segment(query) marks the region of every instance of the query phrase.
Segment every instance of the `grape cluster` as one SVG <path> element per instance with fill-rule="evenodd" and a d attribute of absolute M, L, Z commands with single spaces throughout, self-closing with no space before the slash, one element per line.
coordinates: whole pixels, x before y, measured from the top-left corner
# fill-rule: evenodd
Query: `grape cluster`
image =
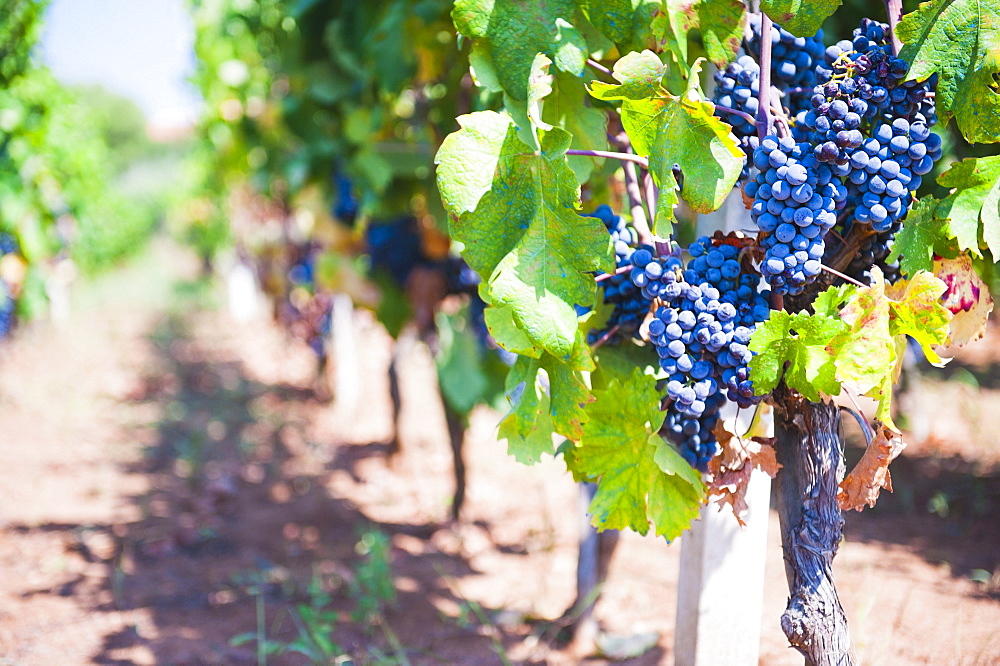
<path fill-rule="evenodd" d="M 15 323 L 16 300 L 9 284 L 0 277 L 0 339 L 6 338 L 12 330 Z M 19 244 L 15 236 L 6 232 L 0 232 L 0 256 L 11 254 L 20 254 Z"/>
<path fill-rule="evenodd" d="M 748 348 L 750 337 L 757 324 L 769 318 L 767 297 L 757 292 L 758 276 L 743 273 L 736 248 L 728 244 L 713 245 L 709 238 L 701 238 L 688 248 L 691 259 L 686 270 L 677 256 L 654 258 L 645 250 L 637 250 L 633 255 L 635 266 L 630 276 L 634 284 L 649 294 L 655 294 L 660 303 L 648 328 L 649 339 L 659 357 L 660 368 L 668 375 L 665 387 L 668 405 L 664 436 L 680 447 L 681 453 L 692 466 L 703 469 L 716 453 L 717 443 L 713 430 L 718 421 L 718 412 L 727 397 L 745 408 L 759 401 L 754 395 L 748 364 L 753 355 Z"/>
<path fill-rule="evenodd" d="M 588 343 L 593 344 L 613 329 L 618 328 L 607 338 L 606 343 L 615 344 L 637 335 L 644 318 L 651 308 L 651 297 L 645 295 L 643 288 L 634 284 L 627 272 L 614 274 L 598 283 L 604 302 L 613 306 L 613 310 L 604 328 L 591 330 L 588 335 Z M 633 273 L 644 259 L 643 268 L 652 256 L 651 248 L 645 247 L 634 249 L 639 240 L 635 231 L 626 225 L 625 221 L 614 213 L 608 205 L 600 205 L 590 216 L 601 219 L 611 236 L 616 256 L 616 269 L 633 267 Z"/>
<path fill-rule="evenodd" d="M 897 262 L 890 263 L 886 260 L 892 251 L 895 237 L 901 226 L 901 222 L 896 221 L 887 231 L 872 234 L 865 237 L 853 258 L 844 271 L 849 276 L 866 283 L 870 281 L 870 268 L 877 265 L 881 270 L 886 281 L 891 284 L 897 281 L 902 276 Z M 841 235 L 845 238 L 849 232 L 850 221 Z"/>
<path fill-rule="evenodd" d="M 714 78 L 716 83 L 713 98 L 714 104 L 745 112 L 754 118 L 759 108 L 758 98 L 760 69 L 757 62 L 751 55 L 744 55 L 728 65 L 726 69 L 716 71 Z M 755 126 L 743 116 L 716 108 L 715 115 L 731 126 L 733 134 L 737 137 L 744 152 L 749 155 L 757 146 L 757 138 Z M 749 163 L 744 167 L 742 178 L 747 178 L 749 174 Z"/>
<path fill-rule="evenodd" d="M 847 189 L 833 181 L 833 170 L 818 162 L 808 143 L 797 143 L 790 137 L 778 137 L 769 135 L 754 152 L 753 161 L 759 172 L 755 180 L 746 185 L 745 194 L 754 198 L 750 214 L 761 232 L 760 246 L 766 251 L 760 270 L 774 292 L 780 294 L 797 294 L 820 274 L 822 258 L 825 252 L 824 234 L 836 224 L 836 207 L 846 200 Z"/>

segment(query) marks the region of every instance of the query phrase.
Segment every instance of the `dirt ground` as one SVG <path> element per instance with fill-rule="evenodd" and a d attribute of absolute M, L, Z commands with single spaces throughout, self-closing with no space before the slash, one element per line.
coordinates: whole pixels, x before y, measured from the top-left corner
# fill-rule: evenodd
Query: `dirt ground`
<path fill-rule="evenodd" d="M 26 327 L 1 351 L 0 372 L 0 664 L 256 664 L 261 659 L 256 638 L 265 638 L 271 664 L 310 663 L 287 649 L 311 621 L 327 629 L 338 650 L 360 664 L 570 664 L 582 662 L 564 646 L 557 622 L 574 599 L 577 524 L 575 487 L 558 460 L 523 468 L 493 438 L 497 413 L 475 412 L 466 441 L 470 485 L 462 524 L 446 523 L 452 489 L 450 453 L 431 360 L 419 345 L 408 352 L 402 374 L 401 454 L 388 460 L 391 412 L 386 377 L 390 340 L 366 314 L 356 316 L 363 394 L 353 414 L 335 409 L 314 391 L 315 357 L 264 320 L 238 325 L 226 315 L 219 290 L 196 281 L 197 263 L 162 242 L 128 268 L 77 289 L 70 321 Z M 924 381 L 909 397 L 918 417 L 910 421 L 922 434 L 893 466 L 894 490 L 874 510 L 850 514 L 835 573 L 861 664 L 1000 664 L 1000 419 L 999 339 L 992 339 Z M 612 634 L 658 633 L 655 647 L 625 664 L 671 664 L 680 544 L 624 534 L 595 614 Z M 769 536 L 760 664 L 799 664 L 777 625 L 787 595 L 775 516 Z M 396 599 L 379 611 L 376 590 L 380 566 L 389 566 Z"/>

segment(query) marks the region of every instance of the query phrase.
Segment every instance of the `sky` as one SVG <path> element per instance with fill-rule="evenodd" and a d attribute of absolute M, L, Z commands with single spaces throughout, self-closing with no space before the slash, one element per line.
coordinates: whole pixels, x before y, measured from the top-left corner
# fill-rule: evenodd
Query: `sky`
<path fill-rule="evenodd" d="M 68 84 L 95 83 L 134 100 L 146 114 L 150 124 L 167 127 L 188 124 L 198 114 L 199 98 L 193 86 L 185 81 L 194 69 L 193 41 L 194 31 L 192 22 L 187 13 L 185 0 L 51 0 L 39 54 L 58 79 Z"/>

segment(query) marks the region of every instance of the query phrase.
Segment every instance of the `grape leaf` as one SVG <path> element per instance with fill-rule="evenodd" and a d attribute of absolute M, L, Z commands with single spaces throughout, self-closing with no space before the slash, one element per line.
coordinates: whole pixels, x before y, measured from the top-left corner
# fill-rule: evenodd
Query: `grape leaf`
<path fill-rule="evenodd" d="M 555 432 L 577 442 L 583 435 L 583 424 L 588 417 L 582 406 L 594 399 L 583 380 L 581 370 L 594 368 L 585 343 L 571 364 L 561 363 L 548 353 L 538 360 L 519 356 L 510 370 L 506 382 L 506 391 L 513 410 L 501 422 L 499 437 L 508 439 L 509 450 L 521 462 L 536 462 L 541 453 L 551 453 L 552 446 L 551 434 Z"/>
<path fill-rule="evenodd" d="M 839 314 L 849 327 L 830 341 L 827 350 L 834 359 L 837 380 L 857 393 L 878 400 L 877 415 L 894 428 L 889 410 L 891 404 L 892 388 L 896 377 L 899 357 L 896 341 L 890 331 L 890 304 L 885 292 L 886 283 L 880 269 L 876 266 L 871 268 L 872 286 L 857 289 Z"/>
<path fill-rule="evenodd" d="M 833 14 L 842 3 L 842 0 L 763 0 L 760 5 L 760 9 L 789 32 L 802 36 L 813 36 L 822 26 L 824 21 Z"/>
<path fill-rule="evenodd" d="M 946 364 L 931 347 L 946 343 L 951 315 L 942 303 L 941 299 L 947 288 L 947 284 L 930 272 L 921 272 L 914 275 L 912 279 L 900 281 L 885 290 L 890 300 L 891 317 L 890 322 L 890 333 L 895 336 L 909 336 L 920 344 L 928 361 L 937 366 Z"/>
<path fill-rule="evenodd" d="M 930 197 L 919 200 L 911 209 L 907 215 L 900 230 L 895 239 L 892 250 L 887 261 L 892 262 L 899 260 L 900 267 L 905 275 L 911 276 L 922 270 L 927 271 L 931 270 L 933 264 L 932 257 L 936 250 L 945 251 L 946 246 L 952 245 L 948 218 L 937 217 L 938 201 Z"/>
<path fill-rule="evenodd" d="M 528 95 L 528 82 L 533 61 L 537 53 L 543 53 L 550 57 L 558 69 L 577 75 L 582 74 L 588 51 L 586 42 L 578 30 L 569 23 L 577 9 L 574 0 L 537 0 L 528 4 L 511 0 L 456 0 L 451 15 L 457 30 L 464 35 L 485 44 L 499 82 L 514 99 L 524 101 Z"/>
<path fill-rule="evenodd" d="M 657 434 L 665 415 L 659 409 L 659 395 L 655 387 L 655 379 L 636 368 L 624 384 L 617 379 L 609 382 L 607 389 L 594 392 L 596 400 L 585 408 L 589 419 L 585 424 L 583 438 L 565 457 L 576 475 L 598 480 L 598 488 L 589 510 L 594 525 L 600 529 L 631 529 L 646 535 L 652 522 L 657 534 L 673 540 L 697 517 L 704 495 L 704 488 L 698 474 Z"/>
<path fill-rule="evenodd" d="M 861 459 L 839 485 L 836 499 L 841 510 L 862 510 L 864 506 L 874 507 L 882 487 L 892 493 L 891 477 L 888 466 L 906 447 L 900 435 L 881 425 L 877 430 L 873 439 L 868 445 Z"/>
<path fill-rule="evenodd" d="M 483 352 L 473 333 L 463 326 L 469 319 L 439 311 L 435 316 L 435 323 L 438 334 L 439 352 L 435 356 L 439 384 L 443 398 L 458 414 L 467 415 L 475 405 L 488 400 L 490 382 L 483 364 Z"/>
<path fill-rule="evenodd" d="M 996 77 L 1000 72 L 1000 0 L 930 0 L 903 17 L 895 32 L 904 45 L 899 56 L 911 64 L 907 79 L 924 80 L 935 72 L 939 73 L 936 102 L 938 112 L 945 120 L 954 116 L 963 135 L 969 142 L 996 142 L 1000 136 L 1000 94 Z"/>
<path fill-rule="evenodd" d="M 489 303 L 510 307 L 514 322 L 533 344 L 563 359 L 570 355 L 577 340 L 577 317 L 574 304 L 592 305 L 597 290 L 591 271 L 608 272 L 614 268 L 610 238 L 599 219 L 580 216 L 575 209 L 579 196 L 576 179 L 564 160 L 571 135 L 559 128 L 539 132 L 542 151 L 534 152 L 517 137 L 517 129 L 507 116 L 493 112 L 479 112 L 458 118 L 461 129 L 446 137 L 436 157 L 439 191 L 448 210 L 458 218 L 451 226 L 452 237 L 466 244 L 463 255 L 472 268 L 486 278 Z"/>
<path fill-rule="evenodd" d="M 812 401 L 820 401 L 820 394 L 837 395 L 840 391 L 840 385 L 835 376 L 836 369 L 832 358 L 826 350 L 827 344 L 837 335 L 846 330 L 847 326 L 840 318 L 823 315 L 811 315 L 805 312 L 792 314 L 778 310 L 772 313 L 770 319 L 757 327 L 751 338 L 749 348 L 757 354 L 750 361 L 750 374 L 756 395 L 770 394 L 784 375 L 786 384 Z"/>
<path fill-rule="evenodd" d="M 838 286 L 833 286 L 817 295 L 812 305 L 813 311 L 816 315 L 831 317 L 837 316 L 845 303 L 853 296 L 857 288 L 852 284 L 845 284 Z"/>
<path fill-rule="evenodd" d="M 585 106 L 586 88 L 581 78 L 564 73 L 558 73 L 555 78 L 554 92 L 545 101 L 542 112 L 542 118 L 547 122 L 568 131 L 574 136 L 570 148 L 586 150 L 608 150 L 607 129 L 607 114 L 592 107 Z M 583 184 L 589 180 L 592 173 L 604 163 L 604 158 L 580 156 L 569 156 L 568 162 L 579 183 Z"/>
<path fill-rule="evenodd" d="M 952 314 L 946 344 L 950 346 L 961 346 L 984 336 L 990 313 L 993 308 L 993 300 L 986 285 L 974 269 L 970 257 L 964 253 L 955 260 L 939 259 L 934 262 L 934 273 L 946 284 L 946 289 L 941 297 L 941 303 Z"/>
<path fill-rule="evenodd" d="M 957 239 L 959 250 L 970 250 L 977 256 L 982 256 L 980 249 L 980 236 L 984 238 L 993 256 L 1000 256 L 1000 199 L 1000 155 L 981 158 L 971 158 L 955 163 L 937 178 L 938 184 L 953 189 L 940 203 L 935 213 L 936 217 L 950 220 L 951 236 Z"/>
<path fill-rule="evenodd" d="M 511 308 L 503 306 L 492 306 L 487 308 L 484 313 L 485 321 L 490 334 L 497 343 L 507 351 L 532 358 L 540 358 L 543 353 L 541 349 L 533 345 L 530 340 L 516 325 Z"/>
<path fill-rule="evenodd" d="M 498 430 L 498 439 L 505 439 L 508 444 L 508 453 L 522 464 L 533 464 L 539 461 L 544 454 L 551 454 L 553 450 L 553 437 L 554 427 L 551 420 L 551 405 L 543 375 L 539 373 L 537 364 L 524 357 L 518 357 L 508 374 L 506 381 L 506 390 L 512 409 L 500 422 Z"/>
<path fill-rule="evenodd" d="M 885 283 L 880 269 L 875 265 L 871 270 L 872 286 L 857 289 L 839 314 L 848 328 L 831 341 L 827 348 L 834 358 L 837 379 L 860 394 L 866 394 L 883 385 L 887 374 L 891 376 L 897 360 L 894 340 L 889 329 L 890 310 L 889 301 L 885 294 Z M 871 395 L 877 399 L 879 395 Z"/>
<path fill-rule="evenodd" d="M 713 105 L 703 101 L 697 87 L 697 62 L 690 78 L 692 85 L 684 95 L 673 96 L 662 87 L 661 81 L 666 69 L 652 51 L 627 54 L 616 63 L 613 74 L 619 85 L 594 81 L 590 87 L 591 96 L 606 100 L 622 100 L 622 122 L 636 153 L 648 158 L 650 171 L 660 189 L 660 209 L 669 211 L 678 200 L 678 184 L 673 171 L 675 164 L 679 166 L 684 176 L 684 188 L 681 194 L 696 212 L 707 213 L 720 207 L 736 182 L 745 158 L 726 125 L 713 116 Z M 664 223 L 664 216 L 657 214 L 657 225 Z"/>
<path fill-rule="evenodd" d="M 633 4 L 631 0 L 580 0 L 580 4 L 586 16 L 597 29 L 613 42 L 620 43 L 625 42 L 632 34 Z"/>
<path fill-rule="evenodd" d="M 723 68 L 734 59 L 741 46 L 746 23 L 745 5 L 739 0 L 666 0 L 668 20 L 674 34 L 685 36 L 696 28 L 700 31 L 705 50 L 710 60 L 719 67 Z M 683 39 L 684 57 L 680 62 L 686 64 L 686 39 Z"/>

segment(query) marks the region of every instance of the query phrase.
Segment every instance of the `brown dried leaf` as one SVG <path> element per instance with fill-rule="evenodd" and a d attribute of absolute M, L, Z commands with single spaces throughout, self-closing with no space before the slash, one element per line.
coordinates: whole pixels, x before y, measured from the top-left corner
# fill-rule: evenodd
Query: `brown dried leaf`
<path fill-rule="evenodd" d="M 749 507 L 746 502 L 747 487 L 754 467 L 774 478 L 781 466 L 777 461 L 775 450 L 769 439 L 761 438 L 743 439 L 728 432 L 720 421 L 714 430 L 723 451 L 709 462 L 709 471 L 713 476 L 708 485 L 709 493 L 721 506 L 729 505 L 741 526 L 745 526 L 744 517 Z"/>
<path fill-rule="evenodd" d="M 855 467 L 840 484 L 837 500 L 841 510 L 862 510 L 864 506 L 874 507 L 882 487 L 892 493 L 891 477 L 888 469 L 889 465 L 906 446 L 901 437 L 883 424 L 879 424 L 874 438 Z"/>

